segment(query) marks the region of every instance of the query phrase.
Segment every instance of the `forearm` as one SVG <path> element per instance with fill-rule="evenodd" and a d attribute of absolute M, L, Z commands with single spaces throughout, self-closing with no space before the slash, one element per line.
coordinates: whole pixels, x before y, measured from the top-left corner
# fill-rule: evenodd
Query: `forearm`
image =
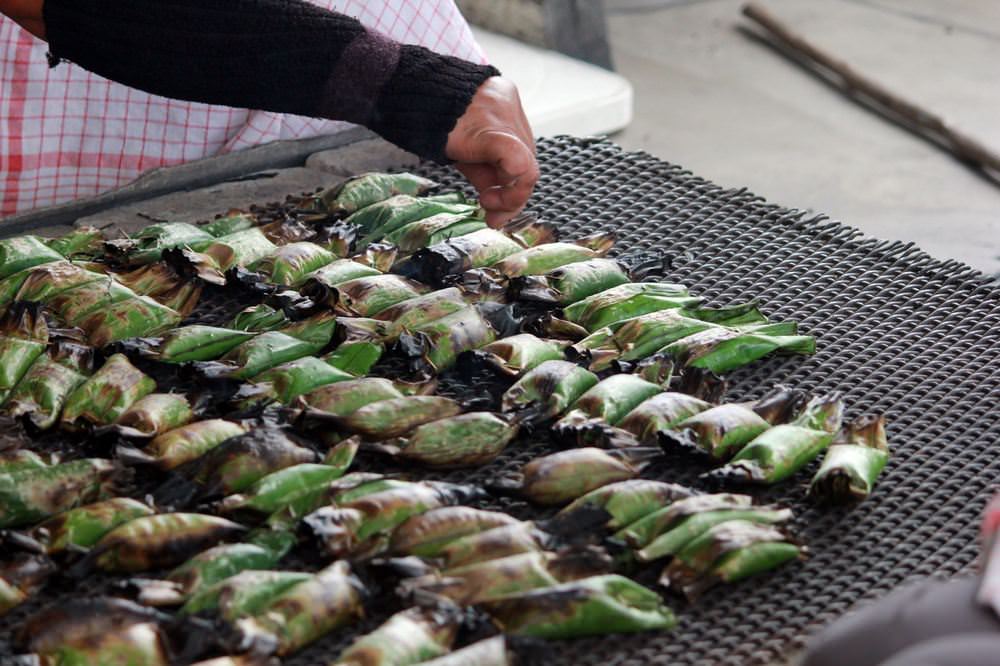
<path fill-rule="evenodd" d="M 366 29 L 355 20 L 297 0 L 46 0 L 43 12 L 51 53 L 118 82 L 160 95 L 187 100 L 350 121 L 367 126 L 396 143 L 423 156 L 442 160 L 448 134 L 478 88 L 495 70 L 411 46 L 402 46 Z"/>

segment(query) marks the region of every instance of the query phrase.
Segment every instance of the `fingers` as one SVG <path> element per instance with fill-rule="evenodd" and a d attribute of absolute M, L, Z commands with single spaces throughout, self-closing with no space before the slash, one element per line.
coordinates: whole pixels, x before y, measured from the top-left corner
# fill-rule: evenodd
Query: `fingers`
<path fill-rule="evenodd" d="M 518 138 L 506 133 L 487 131 L 476 137 L 475 148 L 469 152 L 479 158 L 469 163 L 461 163 L 456 166 L 476 188 L 480 195 L 480 203 L 487 212 L 486 221 L 492 226 L 500 226 L 521 211 L 530 197 L 539 176 L 538 166 L 533 150 Z"/>

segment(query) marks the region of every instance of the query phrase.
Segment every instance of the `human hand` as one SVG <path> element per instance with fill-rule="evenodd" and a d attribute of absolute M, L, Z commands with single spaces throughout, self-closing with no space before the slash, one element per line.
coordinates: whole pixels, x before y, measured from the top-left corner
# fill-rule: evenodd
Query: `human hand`
<path fill-rule="evenodd" d="M 481 204 L 486 211 L 486 223 L 498 229 L 522 210 L 531 194 L 539 176 L 532 131 L 522 108 L 517 89 L 513 83 L 503 77 L 491 77 L 480 86 L 465 112 L 449 135 L 445 151 L 447 157 L 455 161 L 455 166 L 479 192 Z"/>

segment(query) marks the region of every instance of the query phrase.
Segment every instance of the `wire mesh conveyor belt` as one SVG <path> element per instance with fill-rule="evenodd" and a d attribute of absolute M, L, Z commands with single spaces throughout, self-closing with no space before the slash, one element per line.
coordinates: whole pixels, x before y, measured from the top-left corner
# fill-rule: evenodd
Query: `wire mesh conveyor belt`
<path fill-rule="evenodd" d="M 713 590 L 692 606 L 671 598 L 681 622 L 674 631 L 566 641 L 552 654 L 556 664 L 769 664 L 800 647 L 811 630 L 841 615 L 858 601 L 879 597 L 912 577 L 952 575 L 970 569 L 977 555 L 977 525 L 985 502 L 997 490 L 1000 473 L 1000 286 L 957 262 L 937 262 L 913 246 L 867 239 L 849 227 L 769 204 L 745 190 L 725 190 L 646 154 L 625 152 L 607 141 L 558 138 L 539 142 L 543 176 L 530 209 L 558 225 L 566 238 L 611 228 L 619 231 L 618 253 L 632 253 L 644 249 L 666 251 L 672 259 L 664 277 L 722 304 L 760 297 L 772 319 L 798 319 L 804 331 L 819 338 L 816 356 L 774 357 L 731 375 L 729 400 L 759 397 L 778 382 L 809 390 L 842 390 L 852 417 L 864 412 L 886 412 L 894 456 L 871 499 L 852 509 L 817 508 L 803 499 L 808 475 L 755 493 L 758 500 L 786 504 L 796 511 L 794 531 L 811 547 L 809 560 L 739 584 Z M 428 477 L 482 484 L 552 449 L 544 435 L 521 436 L 498 460 L 484 467 Z M 97 576 L 69 588 L 51 589 L 0 621 L 0 664 L 10 652 L 9 634 L 26 616 L 57 599 L 105 591 L 114 579 Z M 374 628 L 392 612 L 376 603 L 356 631 L 338 632 L 283 662 L 298 665 L 327 663 L 357 634 Z M 439 394 L 465 397 L 488 394 L 494 401 L 508 384 L 486 374 L 468 377 L 451 372 L 442 378 Z M 642 475 L 701 487 L 698 475 L 708 468 L 684 457 L 671 456 Z M 493 505 L 524 519 L 551 514 L 517 501 L 498 499 Z M 451 188 L 468 187 L 453 170 L 429 166 L 421 171 Z M 240 306 L 207 300 L 196 314 L 204 323 L 215 309 L 221 322 Z"/>

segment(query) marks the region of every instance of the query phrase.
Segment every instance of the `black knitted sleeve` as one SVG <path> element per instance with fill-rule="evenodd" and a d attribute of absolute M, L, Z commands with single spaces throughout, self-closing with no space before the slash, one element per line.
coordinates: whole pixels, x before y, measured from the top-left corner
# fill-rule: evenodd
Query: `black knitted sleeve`
<path fill-rule="evenodd" d="M 355 19 L 319 8 L 301 0 L 44 0 L 44 19 L 53 63 L 65 58 L 101 76 L 147 92 L 178 99 L 349 121 L 367 126 L 391 141 L 423 157 L 443 161 L 447 137 L 481 83 L 498 72 L 493 68 L 434 53 L 421 47 L 401 45 L 365 28 Z"/>

